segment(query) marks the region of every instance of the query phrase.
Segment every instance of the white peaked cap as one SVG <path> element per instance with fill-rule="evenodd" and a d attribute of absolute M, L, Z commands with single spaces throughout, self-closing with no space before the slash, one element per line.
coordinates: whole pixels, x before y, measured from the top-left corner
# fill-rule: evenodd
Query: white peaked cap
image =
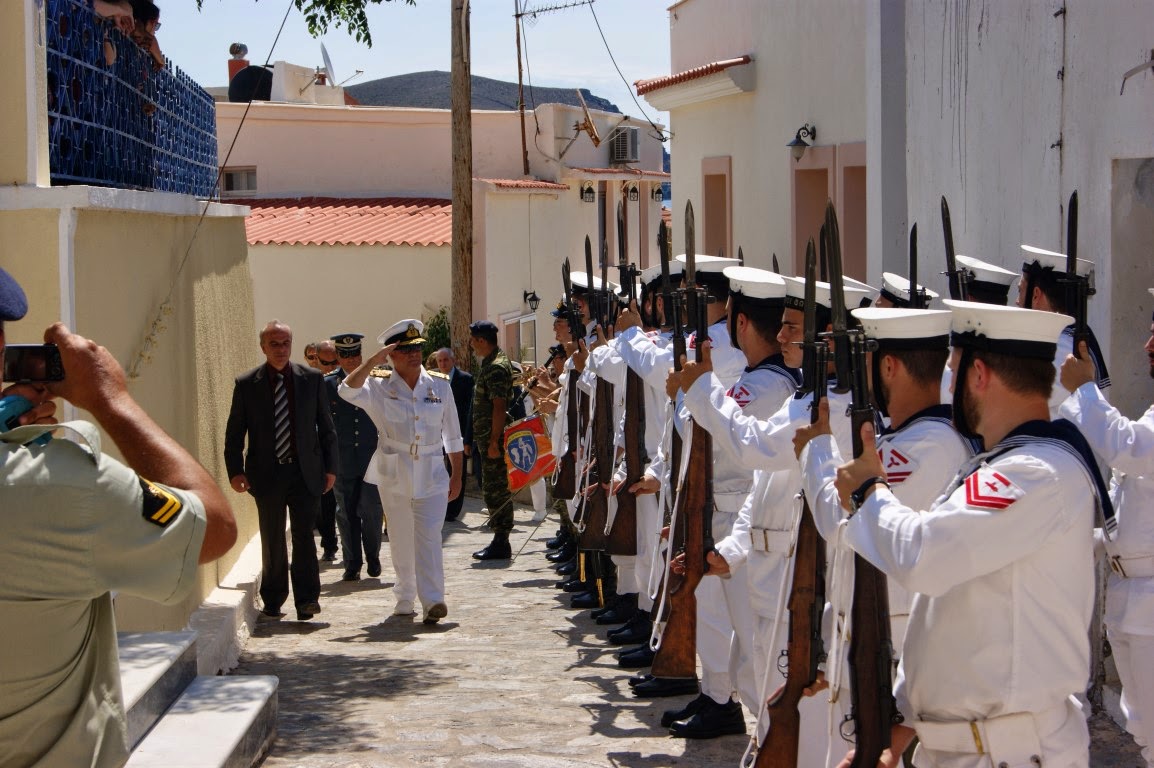
<path fill-rule="evenodd" d="M 786 277 L 786 297 L 794 301 L 787 303 L 796 304 L 799 309 L 805 297 L 805 279 L 801 277 Z M 821 281 L 815 281 L 815 299 L 818 304 L 828 309 L 832 309 L 831 302 L 830 283 Z M 868 295 L 869 291 L 846 284 L 843 288 L 847 308 L 852 308 L 859 304 L 861 299 Z"/>
<path fill-rule="evenodd" d="M 952 312 L 951 331 L 956 334 L 974 333 L 992 341 L 1029 342 L 1056 345 L 1064 328 L 1074 321 L 1072 317 L 1058 313 L 956 300 L 946 299 L 942 301 Z"/>
<path fill-rule="evenodd" d="M 641 271 L 640 277 L 642 284 L 647 284 L 659 278 L 662 275 L 660 262 Z M 684 263 L 674 260 L 667 265 L 671 280 L 684 272 Z"/>
<path fill-rule="evenodd" d="M 856 288 L 864 291 L 866 295 L 872 296 L 873 294 L 878 293 L 877 289 L 869 284 L 848 276 L 843 275 L 843 286 L 847 289 L 852 288 Z M 847 299 L 847 304 L 849 303 Z"/>
<path fill-rule="evenodd" d="M 720 257 L 700 254 L 695 256 L 695 268 L 697 272 L 712 273 L 722 273 L 726 267 L 736 266 L 740 266 L 741 262 L 736 258 Z M 687 259 L 685 254 L 681 254 L 676 257 L 676 260 L 685 264 Z"/>
<path fill-rule="evenodd" d="M 882 293 L 889 293 L 908 303 L 911 299 L 910 282 L 907 278 L 891 272 L 882 272 Z M 918 287 L 925 291 L 926 298 L 932 300 L 940 297 L 937 293 L 920 285 Z"/>
<path fill-rule="evenodd" d="M 930 339 L 948 336 L 951 329 L 951 314 L 949 310 L 867 307 L 852 310 L 853 316 L 861 321 L 863 330 L 869 338 L 880 340 L 892 339 L 899 340 Z"/>
<path fill-rule="evenodd" d="M 590 276 L 586 273 L 582 271 L 575 271 L 570 273 L 570 280 L 573 287 L 588 290 L 590 289 Z M 592 290 L 603 290 L 602 282 L 599 276 L 592 276 Z M 619 293 L 620 286 L 612 281 L 607 281 L 608 289 L 614 293 Z"/>
<path fill-rule="evenodd" d="M 411 346 L 426 341 L 422 336 L 424 329 L 424 323 L 418 319 L 405 319 L 395 323 L 377 337 L 377 343 L 383 346 L 394 342 L 401 346 Z"/>
<path fill-rule="evenodd" d="M 784 299 L 786 295 L 786 287 L 785 278 L 771 271 L 751 267 L 737 266 L 732 266 L 724 268 L 723 273 L 730 282 L 730 291 L 754 299 Z"/>
<path fill-rule="evenodd" d="M 1024 253 L 1024 263 L 1028 265 L 1035 260 L 1043 267 L 1050 267 L 1059 272 L 1066 272 L 1068 255 L 1047 250 L 1022 243 L 1021 248 Z M 1078 258 L 1077 263 L 1078 274 L 1085 275 L 1093 271 L 1095 264 L 1091 261 Z"/>
<path fill-rule="evenodd" d="M 996 265 L 991 264 L 976 258 L 959 254 L 956 258 L 957 264 L 974 273 L 974 278 L 979 281 L 999 284 L 1009 286 L 1018 278 L 1018 274 Z"/>

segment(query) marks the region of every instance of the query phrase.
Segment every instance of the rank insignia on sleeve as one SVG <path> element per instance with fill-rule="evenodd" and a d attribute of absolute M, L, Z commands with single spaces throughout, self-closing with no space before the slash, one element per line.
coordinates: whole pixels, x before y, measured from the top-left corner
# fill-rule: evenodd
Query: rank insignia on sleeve
<path fill-rule="evenodd" d="M 968 506 L 981 509 L 1002 510 L 1007 508 L 1024 495 L 1024 492 L 1004 475 L 987 466 L 983 466 L 967 477 L 965 482 L 966 502 Z"/>
<path fill-rule="evenodd" d="M 142 513 L 144 518 L 150 522 L 161 527 L 166 527 L 179 514 L 183 507 L 179 499 L 169 491 L 140 477 L 140 483 L 143 496 Z"/>
<path fill-rule="evenodd" d="M 903 483 L 917 468 L 917 462 L 891 445 L 884 445 L 878 452 L 888 481 L 891 485 Z"/>
<path fill-rule="evenodd" d="M 731 388 L 726 394 L 737 402 L 740 407 L 744 408 L 754 399 L 753 395 L 744 384 Z"/>

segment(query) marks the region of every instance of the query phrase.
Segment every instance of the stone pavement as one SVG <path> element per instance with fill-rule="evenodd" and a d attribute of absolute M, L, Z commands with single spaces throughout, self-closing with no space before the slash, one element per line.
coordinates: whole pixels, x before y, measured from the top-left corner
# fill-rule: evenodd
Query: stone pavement
<path fill-rule="evenodd" d="M 679 708 L 690 697 L 650 700 L 634 699 L 626 682 L 630 672 L 617 668 L 613 649 L 602 640 L 606 629 L 568 606 L 568 595 L 553 587 L 558 578 L 544 558 L 544 541 L 555 533 L 558 523 L 551 517 L 534 532 L 529 510 L 517 509 L 512 544 L 525 549 L 513 563 L 477 563 L 469 555 L 489 541 L 479 499 L 467 497 L 461 522 L 447 523 L 444 534 L 448 617 L 435 626 L 423 626 L 419 617 L 394 617 L 389 561 L 385 556 L 383 577 L 343 583 L 339 564 L 322 568 L 322 612 L 312 622 L 262 621 L 256 625 L 234 674 L 280 676 L 278 736 L 264 764 L 265 768 L 299 767 L 369 768 L 400 766 L 450 766 L 562 768 L 577 766 L 619 766 L 623 768 L 657 768 L 665 766 L 736 766 L 748 740 L 740 735 L 695 742 L 671 738 L 658 722 L 664 708 Z M 1096 768 L 1131 768 L 1140 764 L 1129 738 L 1108 721 L 1095 731 L 1109 745 L 1090 762 Z"/>

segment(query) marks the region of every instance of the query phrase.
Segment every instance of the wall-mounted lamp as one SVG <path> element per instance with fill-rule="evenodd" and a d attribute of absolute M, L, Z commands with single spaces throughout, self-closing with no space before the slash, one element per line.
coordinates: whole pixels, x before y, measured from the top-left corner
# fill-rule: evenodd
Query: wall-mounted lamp
<path fill-rule="evenodd" d="M 531 311 L 535 312 L 538 308 L 540 304 L 540 299 L 533 289 L 528 290 L 530 291 L 523 291 L 523 301 L 527 303 Z"/>
<path fill-rule="evenodd" d="M 581 198 L 583 202 L 590 203 L 594 203 L 596 200 L 596 191 L 592 182 L 582 182 L 581 191 Z"/>
<path fill-rule="evenodd" d="M 816 140 L 816 127 L 806 122 L 802 127 L 798 129 L 794 138 L 787 145 L 795 162 L 800 161 L 806 150 L 812 145 L 806 142 L 803 137 L 807 137 L 812 140 Z"/>
<path fill-rule="evenodd" d="M 640 195 L 638 185 L 633 184 L 628 187 L 627 196 L 628 201 L 633 202 L 638 202 Z"/>
<path fill-rule="evenodd" d="M 664 203 L 664 197 L 663 186 L 660 184 L 655 184 L 653 188 L 652 195 L 653 201 L 659 203 Z"/>

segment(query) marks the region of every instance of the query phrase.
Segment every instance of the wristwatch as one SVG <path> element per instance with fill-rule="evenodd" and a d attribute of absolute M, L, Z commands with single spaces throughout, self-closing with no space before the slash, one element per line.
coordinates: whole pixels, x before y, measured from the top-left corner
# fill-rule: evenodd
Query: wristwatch
<path fill-rule="evenodd" d="M 864 503 L 868 492 L 875 484 L 879 484 L 890 487 L 885 477 L 879 476 L 874 476 L 869 478 L 850 494 L 850 516 L 857 512 Z"/>

